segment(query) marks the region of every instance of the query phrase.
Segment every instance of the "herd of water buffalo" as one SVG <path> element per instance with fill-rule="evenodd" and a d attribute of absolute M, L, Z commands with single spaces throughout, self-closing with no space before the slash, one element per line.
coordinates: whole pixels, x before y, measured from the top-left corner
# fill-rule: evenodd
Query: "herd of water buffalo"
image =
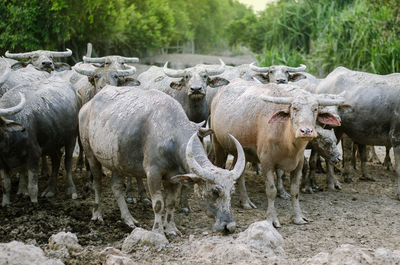
<path fill-rule="evenodd" d="M 84 56 L 83 61 L 72 67 L 65 63 L 56 63 L 53 58 L 71 56 L 72 51 L 58 52 L 40 50 L 26 53 L 5 53 L 6 58 L 0 58 L 0 172 L 3 190 L 2 207 L 11 204 L 11 177 L 19 177 L 18 194 L 29 196 L 32 203 L 38 203 L 38 175 L 47 175 L 47 156 L 52 161 L 47 188 L 40 195 L 52 198 L 57 193 L 57 178 L 63 153 L 67 180 L 67 192 L 74 200 L 78 197 L 72 174 L 72 156 L 77 140 L 81 151 L 77 166 L 82 167 L 84 161 L 95 195 L 92 219 L 102 221 L 102 166 L 111 171 L 111 188 L 116 199 L 124 222 L 133 229 L 138 223 L 130 213 L 126 201 L 132 201 L 132 177 L 136 178 L 140 198 L 146 201 L 146 193 L 142 178 L 146 176 L 154 217 L 153 230 L 171 236 L 180 235 L 174 221 L 174 212 L 178 201 L 187 209 L 187 186 L 193 188 L 208 216 L 215 219 L 214 230 L 221 232 L 234 232 L 236 225 L 231 210 L 231 195 L 237 180 L 241 206 L 248 209 L 256 207 L 247 194 L 243 172 L 247 161 L 252 163 L 264 178 L 268 204 L 266 218 L 277 228 L 280 224 L 274 205 L 276 196 L 291 198 L 294 224 L 303 224 L 307 222 L 299 203 L 299 190 L 311 191 L 316 187 L 315 172 L 319 155 L 325 159 L 327 166 L 327 183 L 330 190 L 341 189 L 341 184 L 335 177 L 334 165 L 343 159 L 336 145 L 342 139 L 344 164 L 344 181 L 352 181 L 352 149 L 357 147 L 361 161 L 362 179 L 373 180 L 366 170 L 367 152 L 366 145 L 379 145 L 394 149 L 395 169 L 399 179 L 396 197 L 400 197 L 400 74 L 380 75 L 354 71 L 339 66 L 325 78 L 319 79 L 305 72 L 306 66 L 295 67 L 281 66 L 260 67 L 250 64 L 227 66 L 221 61 L 219 65 L 200 65 L 180 70 L 169 69 L 167 61 L 163 67 L 153 66 L 136 77 L 136 68 L 130 64 L 138 62 L 138 58 L 111 56 L 96 58 Z M 308 173 L 304 171 L 304 150 L 311 148 Z M 285 191 L 282 178 L 285 173 L 290 174 L 290 194 Z M 231 168 L 225 170 L 228 153 L 235 156 Z M 203 138 L 211 134 L 211 146 L 206 146 Z M 127 190 L 123 180 L 128 177 Z M 390 155 L 384 161 L 390 165 Z"/>

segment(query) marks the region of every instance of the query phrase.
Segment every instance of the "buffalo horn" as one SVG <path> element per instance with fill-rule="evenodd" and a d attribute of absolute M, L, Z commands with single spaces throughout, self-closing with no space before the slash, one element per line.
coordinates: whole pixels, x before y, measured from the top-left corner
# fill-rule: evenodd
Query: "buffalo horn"
<path fill-rule="evenodd" d="M 84 56 L 83 55 L 83 59 L 84 63 L 105 63 L 106 59 L 106 57 L 99 57 L 95 58 Z"/>
<path fill-rule="evenodd" d="M 242 147 L 238 140 L 230 134 L 229 133 L 229 137 L 234 141 L 237 151 L 237 161 L 234 167 L 231 171 L 233 174 L 233 179 L 236 180 L 241 176 L 245 168 L 246 163 L 245 158 L 244 152 Z"/>
<path fill-rule="evenodd" d="M 19 104 L 13 107 L 8 108 L 4 109 L 0 109 L 0 114 L 1 116 L 12 115 L 17 113 L 22 110 L 25 104 L 26 100 L 25 101 L 25 97 L 20 91 L 19 94 L 21 99 Z"/>
<path fill-rule="evenodd" d="M 5 56 L 9 58 L 16 59 L 25 59 L 30 57 L 34 52 L 18 53 L 9 53 L 9 51 L 6 51 Z"/>
<path fill-rule="evenodd" d="M 135 57 L 122 57 L 125 63 L 135 63 L 139 62 L 139 58 Z"/>
<path fill-rule="evenodd" d="M 82 62 L 78 63 L 72 68 L 77 72 L 77 73 L 88 76 L 92 76 L 94 74 L 95 70 L 85 69 L 81 68 Z"/>
<path fill-rule="evenodd" d="M 118 77 L 119 76 L 130 76 L 135 74 L 136 70 L 137 69 L 133 66 L 127 65 L 125 66 L 129 69 L 123 70 L 117 70 Z"/>
<path fill-rule="evenodd" d="M 278 97 L 264 96 L 259 97 L 264 101 L 279 104 L 291 104 L 293 100 L 293 97 Z"/>
<path fill-rule="evenodd" d="M 169 69 L 168 66 L 168 61 L 167 61 L 164 66 L 163 70 L 166 75 L 173 78 L 179 78 L 184 76 L 185 75 L 185 71 L 183 70 L 177 70 Z"/>
<path fill-rule="evenodd" d="M 187 145 L 186 152 L 186 159 L 189 167 L 191 171 L 200 177 L 210 181 L 214 183 L 214 177 L 207 170 L 200 166 L 194 157 L 193 150 L 193 143 L 194 139 L 198 136 L 196 131 L 191 137 Z"/>
<path fill-rule="evenodd" d="M 7 60 L 3 58 L 2 58 L 5 63 L 5 67 L 4 72 L 2 76 L 0 76 L 0 87 L 7 81 L 9 76 L 11 72 L 11 68 Z"/>
<path fill-rule="evenodd" d="M 207 70 L 208 75 L 211 76 L 222 74 L 225 70 L 225 63 L 220 59 L 219 58 L 220 63 L 220 67 L 218 69 L 212 70 Z"/>
<path fill-rule="evenodd" d="M 300 72 L 305 70 L 306 68 L 307 67 L 303 64 L 299 64 L 301 65 L 298 67 L 287 67 L 287 71 L 290 72 Z"/>
<path fill-rule="evenodd" d="M 72 51 L 71 50 L 67 48 L 66 50 L 68 51 L 60 52 L 55 52 L 51 51 L 51 55 L 54 57 L 68 57 L 72 55 Z"/>
<path fill-rule="evenodd" d="M 254 65 L 254 62 L 250 64 L 249 67 L 252 70 L 256 72 L 264 73 L 269 71 L 269 67 L 259 67 Z"/>

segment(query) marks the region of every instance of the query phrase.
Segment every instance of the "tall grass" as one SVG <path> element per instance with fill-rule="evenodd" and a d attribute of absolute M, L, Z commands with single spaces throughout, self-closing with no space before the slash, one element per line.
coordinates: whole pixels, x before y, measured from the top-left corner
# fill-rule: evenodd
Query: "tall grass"
<path fill-rule="evenodd" d="M 258 17 L 258 23 L 262 25 L 264 46 L 260 60 L 261 65 L 284 64 L 296 66 L 300 63 L 306 63 L 311 72 L 319 76 L 325 76 L 338 66 L 345 66 L 352 69 L 382 74 L 400 72 L 400 2 L 391 0 L 381 1 L 355 0 L 330 1 L 326 0 L 301 0 L 297 2 L 286 0 L 269 7 Z"/>

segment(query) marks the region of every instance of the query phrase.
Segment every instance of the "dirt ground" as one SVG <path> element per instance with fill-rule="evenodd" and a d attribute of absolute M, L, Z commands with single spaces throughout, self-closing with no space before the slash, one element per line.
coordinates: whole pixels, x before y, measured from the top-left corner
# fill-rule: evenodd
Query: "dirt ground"
<path fill-rule="evenodd" d="M 312 194 L 302 194 L 300 200 L 305 216 L 314 221 L 301 226 L 290 223 L 291 212 L 290 201 L 277 198 L 276 207 L 282 226 L 279 230 L 285 241 L 285 250 L 288 258 L 294 260 L 313 256 L 322 251 L 331 251 L 342 244 L 348 243 L 362 247 L 374 249 L 382 247 L 392 249 L 400 249 L 400 221 L 400 202 L 395 199 L 395 188 L 397 184 L 395 173 L 385 170 L 382 165 L 372 164 L 367 167 L 376 180 L 375 182 L 363 182 L 355 178 L 355 182 L 349 184 L 343 183 L 343 191 L 333 192 L 326 191 L 325 174 L 317 174 L 317 180 L 324 191 Z M 91 192 L 85 192 L 84 185 L 86 181 L 84 172 L 74 174 L 80 197 L 74 201 L 67 197 L 64 192 L 64 171 L 59 176 L 59 193 L 55 199 L 40 198 L 38 205 L 33 205 L 25 198 L 12 197 L 12 206 L 0 209 L 0 242 L 8 242 L 16 240 L 36 245 L 46 250 L 49 237 L 61 231 L 69 231 L 75 233 L 84 249 L 81 254 L 62 260 L 67 264 L 100 264 L 99 252 L 109 245 L 120 249 L 123 239 L 132 231 L 121 220 L 119 211 L 108 184 L 110 178 L 104 178 L 105 193 L 104 224 L 95 223 L 90 220 L 94 196 Z M 136 262 L 146 264 L 181 264 L 185 259 L 180 250 L 188 241 L 190 236 L 196 238 L 213 237 L 212 227 L 213 221 L 207 218 L 195 198 L 191 197 L 190 202 L 192 209 L 191 214 L 176 213 L 176 224 L 184 236 L 172 240 L 165 250 L 154 250 L 144 247 L 139 247 L 129 256 Z M 263 178 L 246 168 L 247 185 L 250 197 L 258 208 L 253 210 L 244 210 L 239 207 L 237 194 L 233 195 L 232 206 L 233 214 L 238 226 L 236 234 L 244 230 L 252 223 L 264 219 L 266 208 L 266 198 Z M 139 202 L 129 206 L 131 212 L 144 229 L 151 229 L 153 221 L 152 207 Z M 45 189 L 46 179 L 42 177 L 39 181 L 41 190 Z M 17 184 L 15 181 L 13 193 L 15 194 Z M 382 150 L 378 153 L 383 161 Z M 341 174 L 337 177 L 342 180 Z"/>

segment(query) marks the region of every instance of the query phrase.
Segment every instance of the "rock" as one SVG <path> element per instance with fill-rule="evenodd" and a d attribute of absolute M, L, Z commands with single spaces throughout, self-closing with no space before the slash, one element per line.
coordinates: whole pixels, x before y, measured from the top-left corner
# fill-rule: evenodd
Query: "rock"
<path fill-rule="evenodd" d="M 136 247 L 134 246 L 140 245 L 147 246 L 159 249 L 164 247 L 169 243 L 167 239 L 164 235 L 151 231 L 146 230 L 141 228 L 135 228 L 131 233 L 124 241 L 122 247 L 122 251 L 128 253 L 129 253 Z"/>
<path fill-rule="evenodd" d="M 27 245 L 21 242 L 13 241 L 9 243 L 0 243 L 0 264 L 17 265 L 63 265 L 64 263 L 57 259 L 50 259 L 45 256 L 43 250 L 38 247 L 31 245 Z"/>
<path fill-rule="evenodd" d="M 50 251 L 54 251 L 56 253 L 50 253 L 53 255 L 60 258 L 67 258 L 71 255 L 75 255 L 81 252 L 82 248 L 80 244 L 78 243 L 78 239 L 76 235 L 70 232 L 60 232 L 57 234 L 53 235 L 49 238 L 49 242 L 48 246 Z"/>
<path fill-rule="evenodd" d="M 252 248 L 263 253 L 269 254 L 273 254 L 284 255 L 284 242 L 283 238 L 277 230 L 273 226 L 269 221 L 259 221 L 261 222 L 256 222 L 250 225 L 245 231 L 241 232 L 235 242 L 247 244 Z"/>
<path fill-rule="evenodd" d="M 318 265 L 327 264 L 337 265 L 342 264 L 352 265 L 371 264 L 371 265 L 376 264 L 386 265 L 393 264 L 400 264 L 400 251 L 394 251 L 382 248 L 380 248 L 375 251 L 349 244 L 344 244 L 334 250 L 331 254 L 324 252 L 319 253 L 315 256 L 311 258 L 305 260 L 302 264 Z"/>
<path fill-rule="evenodd" d="M 131 265 L 136 264 L 136 263 L 124 254 L 124 253 L 117 249 L 112 247 L 108 247 L 101 251 L 100 254 L 100 260 L 102 264 L 107 265 Z"/>

